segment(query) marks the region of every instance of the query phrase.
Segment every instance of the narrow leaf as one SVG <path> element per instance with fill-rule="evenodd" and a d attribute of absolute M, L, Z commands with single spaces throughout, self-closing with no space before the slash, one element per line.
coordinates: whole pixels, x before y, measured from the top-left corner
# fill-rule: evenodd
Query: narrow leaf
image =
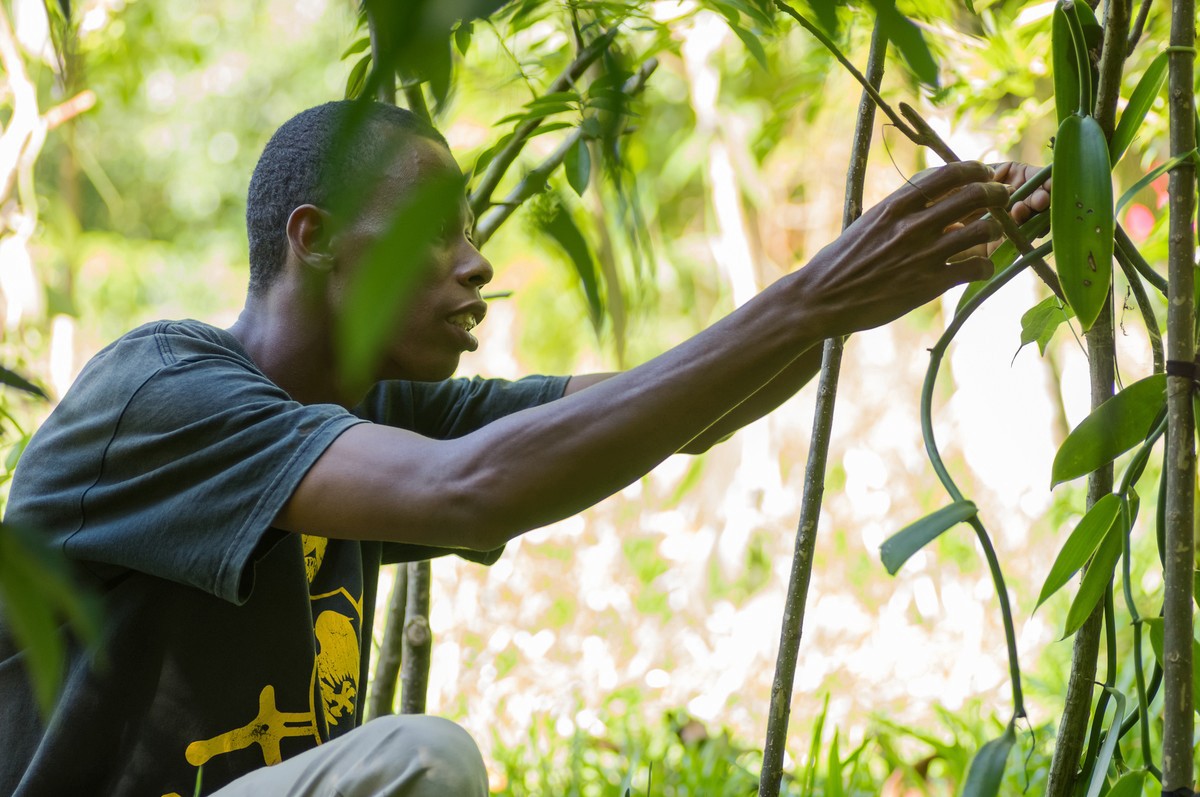
<path fill-rule="evenodd" d="M 603 307 L 600 295 L 598 269 L 591 247 L 566 208 L 557 199 L 550 204 L 552 209 L 550 213 L 539 215 L 538 222 L 543 232 L 553 239 L 567 257 L 580 279 L 588 306 L 590 318 L 594 327 L 598 329 L 603 317 Z"/>
<path fill-rule="evenodd" d="M 881 548 L 881 559 L 889 574 L 894 575 L 908 559 L 947 530 L 961 522 L 968 520 L 977 514 L 977 507 L 971 501 L 959 501 L 943 508 L 907 526 L 884 542 Z"/>
<path fill-rule="evenodd" d="M 370 45 L 369 37 L 362 37 L 348 46 L 341 56 L 341 60 L 345 60 L 351 56 L 367 50 Z"/>
<path fill-rule="evenodd" d="M 1113 576 L 1116 564 L 1120 558 L 1125 530 L 1123 523 L 1113 523 L 1097 549 L 1084 575 L 1080 588 L 1069 609 L 1062 638 L 1069 637 L 1082 625 L 1102 598 Z"/>
<path fill-rule="evenodd" d="M 470 21 L 461 21 L 454 32 L 455 45 L 462 56 L 466 56 L 471 43 L 473 31 L 473 23 Z"/>
<path fill-rule="evenodd" d="M 362 92 L 365 85 L 366 77 L 368 70 L 372 60 L 372 56 L 368 53 L 359 60 L 352 68 L 348 76 L 345 94 L 345 99 L 357 99 Z"/>
<path fill-rule="evenodd" d="M 586 140 L 582 137 L 568 150 L 564 163 L 564 168 L 568 182 L 577 195 L 582 196 L 588 185 L 590 177 L 591 167 L 590 151 Z"/>
<path fill-rule="evenodd" d="M 1102 497 L 1083 517 L 1069 536 L 1055 560 L 1045 581 L 1035 606 L 1034 611 L 1069 581 L 1071 577 L 1083 567 L 1112 527 L 1121 508 L 1121 500 L 1118 495 L 1110 493 Z"/>
<path fill-rule="evenodd" d="M 16 372 L 0 365 L 0 383 L 31 394 L 40 398 L 47 398 L 44 390 L 32 382 Z"/>
<path fill-rule="evenodd" d="M 839 735 L 836 727 L 828 755 L 824 797 L 846 797 L 842 779 L 843 762 L 840 756 L 839 743 Z"/>
<path fill-rule="evenodd" d="M 1118 214 L 1139 192 L 1146 188 L 1155 180 L 1179 164 L 1196 156 L 1197 149 L 1172 158 L 1156 167 L 1140 179 L 1122 194 L 1116 205 L 1115 209 Z"/>
<path fill-rule="evenodd" d="M 1103 690 L 1114 696 L 1114 714 L 1103 744 L 1093 766 L 1091 779 L 1086 797 L 1100 797 L 1102 788 L 1107 784 L 1107 772 L 1112 759 L 1116 743 L 1120 736 L 1119 730 L 1124 720 L 1126 702 L 1126 697 L 1118 690 L 1105 686 Z"/>
<path fill-rule="evenodd" d="M 1164 653 L 1164 621 L 1162 617 L 1156 618 L 1144 618 L 1143 622 L 1149 627 L 1151 644 L 1157 661 L 1161 666 L 1165 666 Z M 1200 695 L 1200 642 L 1193 641 L 1192 659 L 1193 671 L 1193 695 Z M 1200 714 L 1200 701 L 1194 700 L 1194 708 Z"/>
<path fill-rule="evenodd" d="M 1015 731 L 1011 721 L 1001 736 L 990 741 L 981 748 L 971 763 L 962 795 L 966 797 L 994 797 L 998 794 L 1002 781 L 1008 755 L 1015 742 Z"/>
<path fill-rule="evenodd" d="M 895 8 L 894 0 L 870 0 L 875 9 L 889 41 L 894 44 L 913 73 L 922 83 L 932 87 L 937 87 L 939 82 L 937 65 L 931 53 L 920 28 Z"/>
<path fill-rule="evenodd" d="M 337 318 L 335 339 L 340 353 L 341 380 L 348 389 L 364 389 L 373 381 L 376 365 L 390 335 L 394 334 L 411 292 L 424 278 L 428 250 L 440 230 L 454 217 L 463 194 L 462 181 L 451 175 L 425 181 L 416 187 L 408 201 L 396 210 L 388 228 L 374 243 L 361 262 L 347 291 L 345 306 Z"/>
<path fill-rule="evenodd" d="M 1143 123 L 1166 78 L 1168 60 L 1168 52 L 1162 52 L 1150 63 L 1134 90 L 1114 132 L 1110 145 L 1111 163 L 1115 165 L 1120 159 L 1133 140 Z"/>
<path fill-rule="evenodd" d="M 1058 450 L 1052 466 L 1052 486 L 1083 476 L 1106 464 L 1147 437 L 1155 420 L 1165 404 L 1166 376 L 1157 374 L 1134 383 L 1098 407 L 1073 430 Z"/>
<path fill-rule="evenodd" d="M 731 29 L 743 43 L 754 58 L 765 71 L 769 69 L 765 51 L 757 36 L 736 24 L 730 24 Z"/>
<path fill-rule="evenodd" d="M 1126 773 L 1117 780 L 1107 794 L 1110 797 L 1142 797 L 1145 785 L 1147 774 L 1143 769 Z"/>

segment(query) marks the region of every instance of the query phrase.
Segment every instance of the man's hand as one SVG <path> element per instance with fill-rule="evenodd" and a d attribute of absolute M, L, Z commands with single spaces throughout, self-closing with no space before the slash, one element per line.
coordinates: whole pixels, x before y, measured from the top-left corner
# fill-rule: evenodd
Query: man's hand
<path fill-rule="evenodd" d="M 1022 224 L 1034 215 L 1047 210 L 1050 205 L 1050 192 L 1052 180 L 1048 179 L 1029 196 L 1014 205 L 1010 210 L 1010 214 L 1018 224 Z M 996 181 L 1006 184 L 1014 192 L 1031 179 L 1042 167 L 1015 162 L 1004 162 L 993 166 Z"/>
<path fill-rule="evenodd" d="M 978 253 L 959 259 L 955 256 L 1000 238 L 1001 228 L 995 220 L 980 218 L 987 209 L 1006 206 L 1011 193 L 1007 185 L 993 180 L 993 171 L 980 162 L 960 162 L 922 172 L 848 227 L 838 239 L 826 247 L 798 274 L 819 310 L 821 333 L 838 335 L 880 326 L 933 299 L 956 284 L 988 278 L 993 270 L 990 260 Z"/>

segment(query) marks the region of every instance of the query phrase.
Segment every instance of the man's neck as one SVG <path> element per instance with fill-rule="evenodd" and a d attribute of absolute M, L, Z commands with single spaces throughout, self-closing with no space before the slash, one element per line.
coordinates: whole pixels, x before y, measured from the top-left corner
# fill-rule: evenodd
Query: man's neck
<path fill-rule="evenodd" d="M 238 340 L 254 362 L 270 380 L 286 391 L 295 400 L 305 404 L 334 403 L 349 407 L 355 402 L 337 389 L 330 325 L 324 313 L 307 311 L 297 291 L 289 290 L 287 285 L 275 285 L 261 295 L 251 294 L 236 322 L 227 330 Z"/>

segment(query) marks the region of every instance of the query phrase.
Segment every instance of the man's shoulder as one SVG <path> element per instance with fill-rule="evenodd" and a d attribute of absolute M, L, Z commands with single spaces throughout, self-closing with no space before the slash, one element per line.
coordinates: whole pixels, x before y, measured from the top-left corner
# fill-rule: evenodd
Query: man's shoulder
<path fill-rule="evenodd" d="M 81 377 L 97 367 L 139 367 L 152 369 L 172 365 L 194 358 L 223 357 L 252 364 L 251 360 L 235 337 L 225 330 L 197 320 L 163 320 L 147 323 L 123 335 L 96 354 L 81 373 Z"/>

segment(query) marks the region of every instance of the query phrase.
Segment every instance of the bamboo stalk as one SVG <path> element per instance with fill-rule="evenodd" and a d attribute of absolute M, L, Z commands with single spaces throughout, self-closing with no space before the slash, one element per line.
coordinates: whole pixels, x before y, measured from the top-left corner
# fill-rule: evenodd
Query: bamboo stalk
<path fill-rule="evenodd" d="M 843 344 L 840 338 L 825 341 L 817 397 L 817 408 L 806 471 L 803 498 L 781 631 L 780 645 L 772 689 L 763 764 L 759 787 L 759 797 L 776 797 L 779 793 L 797 659 L 810 580 L 817 528 L 824 489 L 826 468 Z M 874 124 L 876 106 L 869 91 L 864 91 L 860 102 L 848 174 L 843 216 L 843 230 L 861 215 L 867 161 Z M 887 43 L 882 24 L 877 20 L 873 33 L 867 68 L 867 85 L 878 88 L 882 80 Z"/>
<path fill-rule="evenodd" d="M 1186 376 L 1167 375 L 1168 420 L 1164 595 L 1163 793 L 1191 793 L 1193 782 L 1193 735 L 1192 652 L 1193 629 L 1192 596 L 1195 553 L 1194 526 L 1196 472 L 1192 380 Z M 1193 362 L 1195 354 L 1195 308 L 1193 303 L 1195 245 L 1193 228 L 1196 200 L 1196 167 L 1191 159 L 1185 159 L 1169 172 L 1169 220 L 1167 361 Z M 1195 42 L 1195 0 L 1176 0 L 1172 5 L 1172 15 L 1169 63 L 1170 137 L 1172 156 L 1188 152 L 1196 147 L 1194 80 Z"/>
<path fill-rule="evenodd" d="M 1072 792 L 1079 773 L 1080 757 L 1083 751 L 1089 718 L 1103 623 L 1103 605 L 1098 604 L 1076 633 L 1072 656 L 1072 666 L 1047 783 L 1046 797 L 1065 797 Z M 1094 115 L 1108 138 L 1112 136 L 1121 77 L 1126 56 L 1130 20 L 1128 7 L 1122 2 L 1109 2 L 1106 10 L 1104 42 L 1099 69 L 1100 74 Z M 1115 346 L 1111 286 L 1109 299 L 1097 320 L 1085 335 L 1088 351 L 1091 406 L 1094 410 L 1114 395 L 1115 371 Z M 1086 506 L 1090 508 L 1113 489 L 1113 467 L 1110 463 L 1089 475 Z"/>

